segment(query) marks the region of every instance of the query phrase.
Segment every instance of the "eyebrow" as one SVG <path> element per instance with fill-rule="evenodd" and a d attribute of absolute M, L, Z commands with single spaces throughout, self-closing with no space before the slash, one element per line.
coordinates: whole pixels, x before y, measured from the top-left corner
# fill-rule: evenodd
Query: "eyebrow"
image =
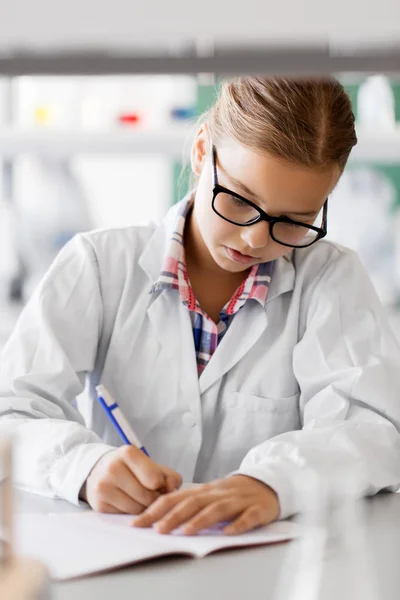
<path fill-rule="evenodd" d="M 220 166 L 219 167 L 233 184 L 242 191 L 244 195 L 249 196 L 253 200 L 260 201 L 260 198 L 253 192 L 243 183 L 241 181 L 230 175 Z M 301 212 L 293 211 L 286 211 L 287 214 L 298 216 L 309 217 L 313 217 L 318 214 L 319 211 L 305 211 Z"/>

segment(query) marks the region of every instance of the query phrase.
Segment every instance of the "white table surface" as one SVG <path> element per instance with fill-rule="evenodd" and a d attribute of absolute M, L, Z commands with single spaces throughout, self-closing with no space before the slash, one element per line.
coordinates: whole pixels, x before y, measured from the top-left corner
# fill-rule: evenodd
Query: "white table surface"
<path fill-rule="evenodd" d="M 275 600 L 274 590 L 281 569 L 285 563 L 292 543 L 218 553 L 202 559 L 175 557 L 164 558 L 123 568 L 117 571 L 68 582 L 53 583 L 53 600 L 107 600 L 131 600 L 137 598 L 141 600 L 235 600 L 252 599 Z M 372 564 L 376 577 L 379 599 L 396 600 L 400 599 L 400 494 L 381 494 L 365 501 L 366 528 L 365 532 L 372 558 Z M 340 552 L 328 552 L 325 557 L 321 593 L 318 600 L 371 600 L 364 598 L 355 598 L 353 593 L 346 592 L 346 583 L 353 574 Z M 45 512 L 83 510 L 62 501 L 45 498 L 22 492 L 17 492 L 17 512 Z"/>

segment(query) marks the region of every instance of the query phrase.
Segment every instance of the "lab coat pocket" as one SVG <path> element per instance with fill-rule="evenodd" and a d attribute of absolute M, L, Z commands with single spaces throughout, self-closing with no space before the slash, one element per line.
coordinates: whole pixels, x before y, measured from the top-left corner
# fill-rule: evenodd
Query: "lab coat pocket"
<path fill-rule="evenodd" d="M 273 398 L 258 396 L 243 392 L 227 392 L 223 409 L 225 434 L 232 438 L 232 443 L 240 443 L 245 451 L 246 450 L 270 438 L 285 432 L 302 428 L 299 407 L 299 392 L 289 397 Z"/>

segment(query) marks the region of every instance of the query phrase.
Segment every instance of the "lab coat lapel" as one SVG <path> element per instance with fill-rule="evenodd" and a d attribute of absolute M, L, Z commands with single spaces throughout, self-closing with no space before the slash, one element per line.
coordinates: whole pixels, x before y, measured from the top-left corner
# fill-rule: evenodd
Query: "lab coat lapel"
<path fill-rule="evenodd" d="M 160 343 L 169 368 L 173 371 L 181 389 L 183 398 L 194 408 L 199 409 L 199 385 L 192 327 L 189 312 L 180 299 L 179 291 L 169 289 L 160 292 L 148 308 L 148 315 L 152 325 L 154 335 Z"/>
<path fill-rule="evenodd" d="M 159 341 L 164 351 L 172 360 L 178 355 L 179 347 L 179 337 L 177 334 L 177 329 L 179 321 L 177 296 L 178 290 L 166 290 L 149 294 L 149 305 L 147 309 L 148 316 L 152 325 L 154 335 Z M 146 244 L 139 259 L 139 265 L 145 273 L 149 279 L 149 284 L 150 288 L 157 280 L 160 274 L 162 267 L 164 258 L 167 251 L 171 236 L 174 221 L 175 207 L 172 208 L 161 223 L 155 226 L 152 234 Z"/>
<path fill-rule="evenodd" d="M 192 328 L 189 312 L 181 301 L 178 290 L 168 289 L 151 295 L 147 313 L 151 323 L 154 334 L 160 343 L 170 365 L 179 381 L 184 396 L 189 399 L 199 399 L 199 386 Z M 151 284 L 155 283 L 159 276 L 170 241 L 175 222 L 176 214 L 178 207 L 174 206 L 168 213 L 162 224 L 156 227 L 145 247 L 139 260 L 139 265 L 147 275 Z"/>
<path fill-rule="evenodd" d="M 200 389 L 200 393 L 202 394 L 241 360 L 254 345 L 263 333 L 267 325 L 267 317 L 265 309 L 253 300 L 241 308 L 234 318 L 226 333 L 221 341 L 218 345 L 214 353 L 199 379 Z"/>
<path fill-rule="evenodd" d="M 179 301 L 180 323 L 180 328 L 176 335 L 179 339 L 178 343 L 180 346 L 179 363 L 180 367 L 180 385 L 183 396 L 188 405 L 194 410 L 198 419 L 201 419 L 200 395 L 199 380 L 192 323 L 188 309 L 181 301 Z"/>
<path fill-rule="evenodd" d="M 267 298 L 267 304 L 275 298 L 289 291 L 293 290 L 295 282 L 295 269 L 294 265 L 295 255 L 293 251 L 291 254 L 278 258 L 275 263 Z"/>
<path fill-rule="evenodd" d="M 153 333 L 160 343 L 165 353 L 175 364 L 179 355 L 179 315 L 178 311 L 179 293 L 177 290 L 166 290 L 163 292 L 159 292 L 154 297 L 153 301 L 147 309 L 148 316 L 152 325 Z"/>

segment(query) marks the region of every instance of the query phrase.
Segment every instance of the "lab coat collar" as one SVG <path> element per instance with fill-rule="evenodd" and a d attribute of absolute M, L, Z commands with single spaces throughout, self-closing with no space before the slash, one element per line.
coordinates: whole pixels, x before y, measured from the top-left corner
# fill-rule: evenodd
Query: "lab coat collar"
<path fill-rule="evenodd" d="M 266 304 L 275 298 L 282 294 L 293 290 L 295 282 L 295 269 L 293 261 L 294 259 L 294 252 L 292 251 L 289 255 L 283 256 L 275 260 L 274 268 L 268 293 Z"/>
<path fill-rule="evenodd" d="M 171 237 L 174 229 L 180 202 L 171 208 L 161 223 L 157 224 L 139 259 L 139 264 L 146 274 L 153 285 L 156 282 L 161 270 L 165 256 L 168 251 Z M 267 299 L 267 304 L 273 299 L 282 294 L 292 290 L 295 282 L 295 270 L 293 262 L 294 251 L 290 254 L 276 259 Z M 188 197 L 181 201 L 183 202 L 187 201 Z"/>
<path fill-rule="evenodd" d="M 168 251 L 172 235 L 175 227 L 175 223 L 179 208 L 180 202 L 171 207 L 167 214 L 161 222 L 157 223 L 154 227 L 153 233 L 150 237 L 139 259 L 139 265 L 146 274 L 152 283 L 155 283 L 159 276 L 163 263 L 165 257 Z M 186 202 L 186 198 L 182 202 Z"/>

